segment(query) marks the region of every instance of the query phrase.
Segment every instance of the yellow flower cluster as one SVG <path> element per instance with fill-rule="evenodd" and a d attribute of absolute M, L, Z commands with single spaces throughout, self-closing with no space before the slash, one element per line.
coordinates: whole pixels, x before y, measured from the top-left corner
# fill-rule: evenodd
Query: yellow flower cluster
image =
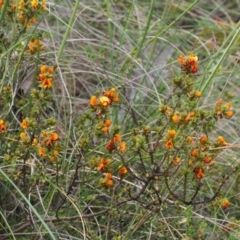
<path fill-rule="evenodd" d="M 111 166 L 112 160 L 104 158 L 101 158 L 99 162 L 98 162 L 96 166 L 97 170 L 105 174 L 104 176 L 105 177 L 100 179 L 100 183 L 103 187 L 104 186 L 110 187 L 114 185 L 114 180 L 113 182 L 112 175 L 113 167 Z M 121 166 L 118 167 L 118 173 L 120 176 L 121 177 L 127 173 L 128 171 L 126 167 L 121 165 Z"/>
<path fill-rule="evenodd" d="M 29 136 L 27 130 L 34 126 L 31 119 L 26 118 L 25 117 L 20 124 L 20 126 L 24 131 L 20 133 L 20 138 L 22 142 L 28 145 L 35 146 L 37 146 L 38 152 L 38 154 L 42 157 L 47 157 L 52 163 L 56 160 L 59 153 L 58 150 L 54 148 L 55 144 L 59 139 L 59 137 L 57 133 L 53 132 L 47 132 L 43 131 L 40 136 L 40 137 L 39 141 L 35 136 L 34 138 L 30 137 L 31 133 Z"/>
<path fill-rule="evenodd" d="M 36 22 L 36 17 L 41 11 L 46 10 L 46 0 L 12 0 L 8 1 L 8 9 L 9 15 L 7 15 L 11 18 L 13 16 L 17 16 L 17 18 L 23 26 L 25 26 L 29 27 L 34 23 Z M 4 0 L 0 0 L 0 8 L 2 8 L 5 2 Z"/>
<path fill-rule="evenodd" d="M 95 107 L 99 106 L 101 107 L 105 107 L 105 108 L 112 104 L 114 102 L 118 102 L 119 100 L 118 92 L 117 92 L 115 88 L 111 88 L 109 91 L 103 92 L 102 97 L 101 95 L 98 99 L 97 96 L 92 96 L 90 100 L 90 106 Z"/>

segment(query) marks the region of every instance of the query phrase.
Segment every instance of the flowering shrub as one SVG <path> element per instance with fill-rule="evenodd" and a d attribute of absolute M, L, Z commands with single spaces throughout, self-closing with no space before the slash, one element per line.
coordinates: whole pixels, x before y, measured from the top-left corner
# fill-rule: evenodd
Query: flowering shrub
<path fill-rule="evenodd" d="M 163 202 L 163 197 L 167 194 L 172 196 L 172 198 L 188 205 L 192 205 L 211 202 L 215 200 L 227 179 L 226 175 L 224 176 L 217 163 L 219 154 L 229 145 L 223 136 L 210 135 L 214 129 L 217 122 L 225 116 L 230 119 L 234 113 L 231 109 L 233 103 L 229 102 L 224 104 L 222 99 L 217 100 L 215 107 L 206 109 L 198 107 L 202 94 L 198 89 L 194 89 L 195 75 L 198 65 L 197 66 L 198 57 L 192 53 L 187 57 L 180 56 L 178 60 L 181 65 L 182 74 L 172 80 L 173 86 L 173 93 L 170 101 L 159 107 L 159 114 L 158 121 L 151 125 L 143 125 L 137 128 L 132 129 L 133 132 L 121 134 L 121 128 L 114 125 L 110 117 L 112 105 L 119 102 L 119 94 L 117 90 L 113 88 L 98 96 L 92 96 L 90 100 L 89 106 L 92 113 L 90 119 L 95 129 L 93 133 L 98 139 L 100 155 L 90 159 L 89 165 L 93 170 L 96 169 L 104 177 L 100 179 L 99 186 L 115 188 L 126 188 L 125 201 L 136 201 L 141 203 L 142 196 L 148 193 L 152 196 L 152 201 L 148 204 L 148 208 L 159 208 Z M 204 179 L 214 179 L 218 184 L 212 187 L 211 193 L 207 198 L 203 198 L 202 193 L 204 186 Z M 135 191 L 135 186 L 128 185 L 127 181 L 135 181 L 141 184 L 141 190 Z M 115 161 L 109 160 L 104 160 L 107 158 L 115 159 Z M 127 135 L 122 141 L 122 136 Z M 86 115 L 81 118 L 86 119 Z"/>

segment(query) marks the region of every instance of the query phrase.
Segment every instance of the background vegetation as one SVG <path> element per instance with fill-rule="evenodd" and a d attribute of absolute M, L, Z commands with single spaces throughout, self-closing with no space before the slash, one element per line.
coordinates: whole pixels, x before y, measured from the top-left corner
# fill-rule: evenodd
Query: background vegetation
<path fill-rule="evenodd" d="M 240 239 L 239 206 L 239 98 L 240 24 L 239 13 L 240 1 L 201 0 L 191 1 L 146 1 L 142 0 L 102 1 L 69 0 L 63 1 L 0 0 L 1 11 L 0 20 L 0 92 L 0 180 L 0 239 L 201 239 Z M 194 167 L 188 168 L 189 158 L 194 157 L 185 141 L 188 136 L 201 137 L 202 133 L 213 139 L 209 144 L 215 152 L 214 164 L 206 167 L 204 177 L 198 178 Z M 181 158 L 180 167 L 174 166 L 175 171 L 167 171 L 178 151 L 169 153 L 165 145 L 168 129 L 175 129 L 180 140 Z M 193 110 L 198 113 L 191 125 L 175 126 L 170 117 L 165 119 L 162 107 L 167 105 L 182 114 Z M 198 73 L 186 75 L 177 60 L 180 55 L 188 56 L 191 52 L 198 56 Z M 107 107 L 89 103 L 92 96 L 100 97 L 113 88 L 117 90 L 119 101 L 111 100 Z M 226 111 L 226 103 L 233 102 L 234 116 L 229 118 L 216 111 L 216 101 L 223 99 L 221 111 Z M 107 149 L 105 144 L 121 133 L 121 140 L 114 142 L 114 148 Z M 111 129 L 108 134 L 102 131 L 104 121 L 111 118 Z M 193 90 L 201 92 L 201 99 L 189 100 Z M 227 143 L 225 147 L 216 144 L 218 136 L 223 136 Z M 177 81 L 190 82 L 191 89 L 176 85 Z M 111 159 L 109 166 L 100 166 L 101 158 Z M 157 168 L 159 158 L 163 162 L 164 174 Z M 157 152 L 147 152 L 155 143 Z M 120 167 L 126 167 L 126 174 L 119 173 Z M 123 139 L 127 148 L 121 150 Z M 187 175 L 186 180 L 182 182 L 182 175 Z M 199 121 L 202 115 L 206 121 Z M 148 154 L 142 155 L 143 148 Z M 108 180 L 108 170 L 112 175 Z M 162 134 L 154 135 L 158 131 Z"/>

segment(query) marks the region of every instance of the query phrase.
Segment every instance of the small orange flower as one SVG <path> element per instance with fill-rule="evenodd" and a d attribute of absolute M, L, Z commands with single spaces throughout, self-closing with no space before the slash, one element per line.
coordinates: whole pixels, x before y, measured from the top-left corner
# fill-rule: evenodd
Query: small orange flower
<path fill-rule="evenodd" d="M 28 47 L 29 51 L 33 54 L 37 51 L 39 51 L 43 50 L 42 42 L 40 40 L 36 39 L 33 40 L 32 40 L 28 43 Z"/>
<path fill-rule="evenodd" d="M 227 198 L 224 198 L 221 203 L 221 206 L 225 209 L 229 207 L 230 205 L 230 203 Z"/>
<path fill-rule="evenodd" d="M 112 178 L 112 174 L 110 173 L 106 173 L 105 177 L 106 179 L 106 185 L 108 186 L 112 186 L 114 184 Z"/>
<path fill-rule="evenodd" d="M 105 126 L 105 127 L 102 128 L 102 131 L 106 133 L 109 132 L 109 128 Z"/>
<path fill-rule="evenodd" d="M 204 172 L 202 168 L 195 168 L 194 170 L 196 178 L 200 179 L 204 177 Z"/>
<path fill-rule="evenodd" d="M 21 132 L 20 135 L 21 140 L 22 139 L 26 137 L 27 136 L 26 132 Z"/>
<path fill-rule="evenodd" d="M 29 126 L 28 120 L 26 119 L 27 118 L 23 119 L 21 124 L 20 125 L 23 129 L 27 129 Z"/>
<path fill-rule="evenodd" d="M 38 1 L 36 0 L 32 0 L 31 2 L 31 6 L 34 8 L 36 8 L 38 5 Z"/>
<path fill-rule="evenodd" d="M 165 145 L 166 148 L 168 149 L 172 149 L 174 146 L 172 140 L 168 140 Z"/>
<path fill-rule="evenodd" d="M 106 173 L 105 177 L 108 179 L 111 179 L 112 178 L 112 174 L 110 173 Z"/>
<path fill-rule="evenodd" d="M 234 112 L 232 111 L 227 111 L 223 114 L 227 117 L 230 118 L 234 115 Z"/>
<path fill-rule="evenodd" d="M 179 123 L 181 119 L 181 117 L 179 115 L 175 114 L 172 116 L 172 121 L 176 123 Z"/>
<path fill-rule="evenodd" d="M 113 184 L 114 184 L 112 179 L 107 179 L 106 184 L 108 186 L 113 186 Z"/>
<path fill-rule="evenodd" d="M 195 95 L 198 99 L 199 98 L 202 96 L 202 93 L 199 91 L 196 91 Z"/>
<path fill-rule="evenodd" d="M 97 104 L 97 97 L 96 96 L 92 96 L 90 100 L 90 105 L 92 106 L 96 106 Z"/>
<path fill-rule="evenodd" d="M 46 73 L 47 69 L 47 66 L 46 65 L 42 65 L 40 68 L 40 72 L 43 74 Z"/>
<path fill-rule="evenodd" d="M 51 74 L 55 73 L 54 72 L 54 67 L 49 67 L 48 69 L 48 73 Z"/>
<path fill-rule="evenodd" d="M 99 99 L 102 105 L 102 106 L 106 107 L 110 105 L 111 103 L 110 99 L 109 98 L 105 96 L 101 96 Z"/>
<path fill-rule="evenodd" d="M 104 121 L 104 128 L 103 126 L 102 131 L 106 133 L 107 132 L 109 132 L 109 127 L 110 127 L 112 123 L 111 120 L 108 119 Z"/>
<path fill-rule="evenodd" d="M 46 78 L 42 81 L 42 85 L 44 89 L 47 89 L 52 87 L 52 78 Z"/>
<path fill-rule="evenodd" d="M 120 175 L 124 175 L 128 172 L 126 167 L 124 166 L 120 166 L 119 169 L 119 173 Z"/>
<path fill-rule="evenodd" d="M 115 149 L 115 145 L 113 140 L 110 140 L 105 147 L 105 149 L 110 151 L 110 152 Z"/>
<path fill-rule="evenodd" d="M 232 102 L 228 102 L 227 104 L 226 102 L 226 108 L 229 109 L 232 107 Z"/>
<path fill-rule="evenodd" d="M 103 172 L 107 171 L 109 163 L 112 161 L 109 159 L 102 158 L 99 163 L 98 162 L 97 169 L 102 172 Z"/>
<path fill-rule="evenodd" d="M 106 119 L 104 123 L 104 124 L 106 127 L 110 127 L 112 123 L 111 120 L 107 119 Z"/>
<path fill-rule="evenodd" d="M 107 97 L 113 102 L 118 102 L 119 100 L 118 93 L 115 88 L 111 88 L 110 90 L 103 93 L 103 95 Z"/>
<path fill-rule="evenodd" d="M 42 143 L 40 144 L 50 147 L 58 140 L 59 140 L 59 138 L 58 134 L 53 132 L 49 133 L 45 132 L 43 132 L 42 131 L 41 136 L 43 139 Z"/>
<path fill-rule="evenodd" d="M 121 135 L 119 134 L 115 134 L 113 138 L 113 141 L 116 142 L 120 142 L 121 140 Z"/>
<path fill-rule="evenodd" d="M 51 141 L 57 141 L 59 138 L 58 134 L 53 132 L 52 133 L 51 131 L 50 136 Z"/>
<path fill-rule="evenodd" d="M 176 131 L 171 129 L 172 130 L 168 130 L 168 135 L 172 138 L 174 138 L 176 134 Z"/>
<path fill-rule="evenodd" d="M 35 137 L 32 142 L 32 146 L 36 146 L 38 142 L 38 141 Z"/>
<path fill-rule="evenodd" d="M 200 141 L 203 145 L 204 144 L 207 142 L 207 137 L 208 136 L 204 135 L 200 137 Z"/>
<path fill-rule="evenodd" d="M 172 163 L 175 165 L 178 165 L 180 163 L 181 159 L 178 157 L 176 157 L 173 161 Z"/>
<path fill-rule="evenodd" d="M 223 137 L 222 136 L 218 136 L 218 140 L 222 146 L 226 146 L 227 144 L 227 143 Z"/>
<path fill-rule="evenodd" d="M 119 147 L 119 151 L 125 151 L 126 149 L 126 142 L 124 141 L 122 141 Z"/>
<path fill-rule="evenodd" d="M 212 158 L 208 156 L 203 159 L 204 163 L 210 163 L 212 159 Z"/>
<path fill-rule="evenodd" d="M 50 135 L 47 136 L 46 143 L 47 146 L 52 146 L 54 143 L 55 142 L 60 139 L 59 138 L 59 137 L 57 133 L 52 132 L 48 134 Z"/>
<path fill-rule="evenodd" d="M 48 155 L 46 153 L 46 150 L 42 147 L 41 146 L 38 150 L 39 155 L 44 157 L 44 156 Z"/>
<path fill-rule="evenodd" d="M 6 125 L 2 119 L 0 119 L 0 133 L 4 133 L 8 130 L 7 129 Z"/>
<path fill-rule="evenodd" d="M 193 149 L 191 152 L 191 156 L 196 157 L 197 157 L 198 154 L 197 149 Z"/>

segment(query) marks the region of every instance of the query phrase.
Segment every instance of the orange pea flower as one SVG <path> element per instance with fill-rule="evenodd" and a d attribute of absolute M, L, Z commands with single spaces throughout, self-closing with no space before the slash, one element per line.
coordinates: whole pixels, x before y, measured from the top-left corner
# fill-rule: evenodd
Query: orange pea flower
<path fill-rule="evenodd" d="M 115 88 L 111 88 L 110 90 L 103 93 L 103 95 L 107 97 L 113 102 L 118 102 L 119 100 L 118 93 Z"/>
<path fill-rule="evenodd" d="M 7 128 L 5 122 L 4 124 L 4 120 L 0 119 L 0 133 L 2 133 L 6 132 Z"/>
<path fill-rule="evenodd" d="M 20 138 L 23 139 L 27 136 L 27 133 L 25 132 L 21 132 L 20 134 Z"/>
<path fill-rule="evenodd" d="M 112 120 L 106 119 L 104 123 L 105 126 L 110 127 L 112 123 L 111 121 Z"/>
<path fill-rule="evenodd" d="M 192 116 L 193 117 L 195 114 L 195 112 L 190 112 L 185 119 L 186 122 L 189 122 Z"/>
<path fill-rule="evenodd" d="M 92 96 L 90 100 L 90 105 L 92 106 L 96 106 L 97 104 L 97 97 L 96 96 Z"/>
<path fill-rule="evenodd" d="M 110 165 L 111 160 L 109 159 L 102 158 L 98 164 L 97 163 L 97 168 L 100 172 L 104 172 L 107 171 L 108 167 L 109 163 Z"/>
<path fill-rule="evenodd" d="M 36 146 L 38 142 L 38 141 L 35 137 L 32 142 L 32 146 Z"/>
<path fill-rule="evenodd" d="M 128 172 L 126 167 L 124 166 L 120 166 L 119 169 L 119 173 L 120 175 L 124 175 Z"/>
<path fill-rule="evenodd" d="M 105 177 L 106 179 L 106 185 L 108 186 L 112 186 L 114 184 L 112 178 L 112 174 L 110 173 L 106 173 Z"/>
<path fill-rule="evenodd" d="M 32 0 L 31 2 L 31 6 L 34 8 L 36 8 L 38 5 L 38 1 L 36 0 Z"/>
<path fill-rule="evenodd" d="M 223 114 L 227 117 L 230 118 L 234 115 L 234 112 L 232 111 L 227 111 Z"/>
<path fill-rule="evenodd" d="M 175 114 L 172 116 L 172 121 L 176 123 L 179 123 L 181 119 L 181 117 L 179 115 Z"/>
<path fill-rule="evenodd" d="M 52 78 L 46 78 L 41 82 L 43 83 L 41 83 L 44 89 L 47 89 L 52 87 Z"/>
<path fill-rule="evenodd" d="M 202 93 L 199 91 L 196 91 L 195 95 L 198 99 L 199 98 L 202 96 Z"/>
<path fill-rule="evenodd" d="M 106 107 L 110 105 L 111 104 L 111 100 L 107 97 L 105 96 L 101 96 L 99 99 L 102 105 L 102 106 Z"/>
<path fill-rule="evenodd" d="M 204 144 L 206 143 L 208 138 L 206 137 L 208 136 L 204 135 L 200 137 L 200 141 L 203 145 Z"/>
<path fill-rule="evenodd" d="M 105 149 L 110 151 L 110 152 L 115 149 L 115 145 L 113 140 L 110 140 L 105 147 Z"/>
<path fill-rule="evenodd" d="M 168 149 L 172 149 L 174 146 L 172 140 L 168 140 L 165 145 L 166 148 Z"/>
<path fill-rule="evenodd" d="M 229 207 L 230 205 L 230 203 L 227 198 L 224 198 L 221 203 L 221 206 L 225 209 Z"/>
<path fill-rule="evenodd" d="M 33 40 L 32 40 L 28 43 L 28 47 L 29 51 L 33 54 L 37 51 L 39 51 L 43 50 L 42 42 L 40 40 L 36 39 Z"/>
<path fill-rule="evenodd" d="M 46 65 L 42 65 L 40 68 L 40 71 L 42 74 L 47 72 L 47 66 Z"/>
<path fill-rule="evenodd" d="M 108 119 L 104 121 L 104 127 L 102 129 L 103 132 L 109 132 L 109 127 L 110 127 L 112 123 L 111 120 Z"/>
<path fill-rule="evenodd" d="M 204 163 L 210 163 L 212 160 L 212 158 L 208 156 L 203 159 Z"/>
<path fill-rule="evenodd" d="M 223 137 L 222 136 L 218 136 L 218 140 L 222 146 L 226 146 L 227 144 L 227 143 Z"/>
<path fill-rule="evenodd" d="M 47 155 L 46 152 L 45 148 L 41 147 L 38 149 L 38 151 L 39 155 L 44 157 L 45 156 Z"/>
<path fill-rule="evenodd" d="M 228 102 L 227 104 L 226 102 L 226 108 L 229 109 L 232 107 L 232 102 Z"/>
<path fill-rule="evenodd" d="M 171 129 L 172 130 L 168 130 L 168 135 L 172 138 L 174 138 L 176 134 L 176 131 Z"/>
<path fill-rule="evenodd" d="M 57 141 L 59 138 L 58 134 L 53 132 L 51 132 L 50 135 L 51 141 Z"/>
<path fill-rule="evenodd" d="M 124 141 L 122 141 L 119 147 L 119 151 L 125 151 L 126 149 L 126 142 Z"/>
<path fill-rule="evenodd" d="M 116 142 L 120 142 L 121 140 L 121 135 L 119 134 L 115 134 L 113 138 L 113 141 Z"/>
<path fill-rule="evenodd" d="M 197 157 L 198 154 L 197 149 L 193 149 L 191 152 L 191 156 L 196 157 Z"/>
<path fill-rule="evenodd" d="M 42 143 L 40 144 L 50 147 L 58 140 L 59 140 L 59 137 L 57 133 L 53 132 L 49 133 L 45 132 L 42 132 L 41 136 L 43 139 Z"/>
<path fill-rule="evenodd" d="M 195 174 L 196 178 L 200 179 L 204 177 L 204 172 L 202 168 L 198 168 L 198 167 L 194 169 Z"/>
<path fill-rule="evenodd" d="M 27 118 L 23 119 L 21 124 L 20 125 L 23 129 L 27 129 L 29 126 L 28 120 L 26 119 Z"/>

